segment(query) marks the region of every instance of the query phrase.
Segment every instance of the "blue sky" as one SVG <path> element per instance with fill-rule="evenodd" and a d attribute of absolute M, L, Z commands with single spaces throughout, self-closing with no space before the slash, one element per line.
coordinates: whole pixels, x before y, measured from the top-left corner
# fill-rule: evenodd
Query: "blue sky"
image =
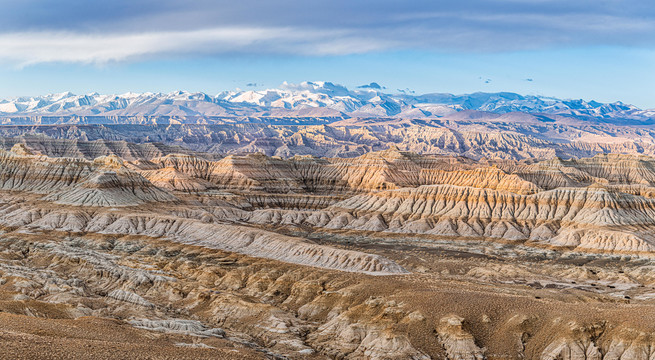
<path fill-rule="evenodd" d="M 222 90 L 275 87 L 284 81 L 293 82 L 320 80 L 336 82 L 352 87 L 374 81 L 386 86 L 388 91 L 410 89 L 420 93 L 443 92 L 506 91 L 608 102 L 619 100 L 645 108 L 655 108 L 655 6 L 647 0 L 467 0 L 451 1 L 349 0 L 304 0 L 252 1 L 196 0 L 192 2 L 161 0 L 74 1 L 70 0 L 24 0 L 7 2 L 0 16 L 0 98 L 70 91 L 77 93 L 143 91 L 166 92 L 180 89 L 216 93 Z"/>

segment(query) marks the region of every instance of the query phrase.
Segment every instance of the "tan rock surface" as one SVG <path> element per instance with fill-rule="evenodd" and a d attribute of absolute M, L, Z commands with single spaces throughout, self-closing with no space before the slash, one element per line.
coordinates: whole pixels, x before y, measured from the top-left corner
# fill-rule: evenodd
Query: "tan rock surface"
<path fill-rule="evenodd" d="M 418 359 L 651 359 L 655 336 L 655 279 L 652 262 L 655 243 L 655 202 L 648 195 L 655 184 L 654 160 L 641 156 L 598 156 L 588 159 L 536 161 L 495 160 L 475 161 L 459 157 L 417 155 L 394 148 L 349 159 L 308 157 L 274 158 L 261 155 L 231 155 L 215 161 L 191 154 L 171 154 L 132 161 L 113 156 L 94 159 L 48 157 L 19 144 L 0 154 L 0 334 L 3 340 L 0 358 L 51 352 L 57 357 L 67 348 L 72 358 L 111 358 L 111 351 L 123 351 L 133 357 L 167 358 Z"/>

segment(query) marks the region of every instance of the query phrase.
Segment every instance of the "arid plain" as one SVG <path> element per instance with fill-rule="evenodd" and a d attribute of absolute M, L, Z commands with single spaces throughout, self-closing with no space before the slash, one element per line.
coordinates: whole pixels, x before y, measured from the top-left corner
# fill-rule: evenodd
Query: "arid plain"
<path fill-rule="evenodd" d="M 581 159 L 474 159 L 451 155 L 421 155 L 392 146 L 351 158 L 304 156 L 284 158 L 261 154 L 223 155 L 198 152 L 174 145 L 58 139 L 24 136 L 3 140 L 8 148 L 0 153 L 0 218 L 2 229 L 0 240 L 0 336 L 3 340 L 2 357 L 24 357 L 47 354 L 52 358 L 115 358 L 118 351 L 132 358 L 501 359 L 649 359 L 654 356 L 655 280 L 652 256 L 655 246 L 655 158 L 634 154 L 601 154 Z"/>

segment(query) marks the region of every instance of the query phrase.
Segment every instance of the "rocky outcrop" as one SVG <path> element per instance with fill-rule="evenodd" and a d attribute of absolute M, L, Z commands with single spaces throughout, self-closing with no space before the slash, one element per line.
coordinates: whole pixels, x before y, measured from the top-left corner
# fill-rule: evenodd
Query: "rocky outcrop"
<path fill-rule="evenodd" d="M 16 142 L 24 141 L 30 148 L 51 156 L 79 156 L 91 159 L 99 156 L 115 154 L 128 160 L 160 157 L 172 153 L 189 153 L 189 149 L 217 154 L 238 154 L 259 152 L 271 156 L 292 157 L 296 155 L 311 155 L 319 157 L 356 157 L 372 151 L 384 150 L 394 145 L 402 150 L 425 154 L 464 156 L 475 159 L 525 159 L 582 158 L 611 153 L 655 156 L 654 133 L 648 128 L 572 121 L 567 118 L 557 118 L 561 123 L 526 122 L 508 118 L 492 121 L 474 118 L 454 120 L 434 118 L 429 121 L 402 119 L 365 119 L 337 122 L 333 119 L 318 119 L 314 118 L 294 119 L 268 117 L 263 119 L 243 118 L 220 118 L 217 124 L 168 124 L 153 124 L 152 119 L 139 119 L 134 122 L 141 125 L 87 125 L 77 124 L 50 126 L 17 126 L 5 125 L 0 131 L 0 145 L 9 150 Z M 24 140 L 17 140 L 17 136 L 24 136 Z"/>
<path fill-rule="evenodd" d="M 151 142 L 138 143 L 123 141 L 113 141 L 111 137 L 88 141 L 89 137 L 94 137 L 92 133 L 104 130 L 100 128 L 96 129 L 92 127 L 88 128 L 88 132 L 83 130 L 50 127 L 49 130 L 64 130 L 66 136 L 62 138 L 53 138 L 46 136 L 35 136 L 32 132 L 22 136 L 0 137 L 0 148 L 14 152 L 13 146 L 19 145 L 31 153 L 36 153 L 52 157 L 71 157 L 92 160 L 98 157 L 114 155 L 127 161 L 146 160 L 164 156 L 168 154 L 176 153 L 181 154 L 186 153 L 197 154 L 184 147 Z"/>
<path fill-rule="evenodd" d="M 655 239 L 649 229 L 655 228 L 655 202 L 639 194 L 646 193 L 655 177 L 655 169 L 647 157 L 601 156 L 590 159 L 525 163 L 503 161 L 474 163 L 460 159 L 417 155 L 392 149 L 351 159 L 324 159 L 296 157 L 286 160 L 259 155 L 231 156 L 215 161 L 187 155 L 174 155 L 128 164 L 116 157 L 99 158 L 94 161 L 33 155 L 24 147 L 17 147 L 15 152 L 4 152 L 0 161 L 4 175 L 0 184 L 6 190 L 49 193 L 42 199 L 64 205 L 99 206 L 125 206 L 178 201 L 169 191 L 200 193 L 215 191 L 221 199 L 211 211 L 213 219 L 248 221 L 260 225 L 292 225 L 326 229 L 425 234 L 437 236 L 499 239 L 590 251 L 649 253 L 654 250 Z M 200 196 L 197 201 L 209 201 Z M 340 197 L 329 196 L 330 191 Z"/>
<path fill-rule="evenodd" d="M 215 185 L 203 179 L 190 176 L 180 171 L 173 167 L 166 167 L 166 168 L 154 170 L 146 170 L 139 172 L 155 186 L 169 190 L 188 192 L 193 192 L 204 191 L 215 187 Z"/>
<path fill-rule="evenodd" d="M 115 300 L 130 303 L 130 304 L 151 308 L 155 306 L 153 304 L 144 299 L 140 296 L 134 293 L 118 289 L 109 293 L 107 296 L 108 297 Z"/>
<path fill-rule="evenodd" d="M 439 328 L 437 330 L 439 340 L 444 348 L 446 352 L 448 359 L 453 360 L 481 360 L 485 359 L 484 354 L 484 349 L 480 349 L 475 343 L 473 336 L 462 328 L 462 322 L 464 319 L 455 315 L 451 315 L 440 320 Z"/>
<path fill-rule="evenodd" d="M 0 189 L 14 191 L 22 191 L 39 194 L 48 194 L 45 199 L 62 204 L 86 206 L 132 206 L 152 202 L 169 202 L 177 200 L 172 194 L 154 186 L 139 174 L 126 168 L 121 159 L 115 156 L 101 157 L 93 161 L 69 158 L 50 158 L 38 155 L 33 155 L 20 146 L 13 148 L 19 153 L 9 152 L 0 152 Z"/>
<path fill-rule="evenodd" d="M 333 205 L 324 211 L 321 216 L 314 214 L 303 221 L 314 225 L 340 229 L 352 229 L 431 234 L 454 237 L 473 237 L 500 238 L 510 240 L 543 242 L 552 245 L 592 250 L 648 253 L 654 250 L 655 240 L 645 228 L 655 228 L 655 204 L 652 200 L 637 196 L 619 193 L 597 186 L 585 188 L 567 188 L 540 192 L 532 195 L 523 195 L 502 191 L 445 185 L 434 185 L 383 192 L 369 195 L 358 195 Z"/>
<path fill-rule="evenodd" d="M 371 298 L 358 306 L 347 310 L 336 316 L 318 328 L 316 333 L 312 334 L 310 342 L 326 353 L 334 357 L 343 357 L 347 359 L 401 359 L 426 360 L 430 357 L 415 349 L 406 337 L 396 333 L 393 328 L 395 323 L 402 322 L 404 313 L 399 308 L 399 304 L 392 302 L 386 302 L 381 299 Z"/>
<path fill-rule="evenodd" d="M 498 168 L 492 167 L 482 167 L 471 170 L 459 170 L 445 171 L 441 169 L 421 169 L 419 183 L 423 185 L 430 184 L 442 184 L 482 188 L 505 191 L 527 195 L 535 193 L 542 190 L 539 186 L 532 182 L 525 180 L 514 174 L 508 174 Z"/>
<path fill-rule="evenodd" d="M 213 336 L 218 337 L 222 337 L 226 334 L 222 329 L 216 328 L 209 328 L 197 320 L 171 319 L 160 320 L 140 319 L 135 319 L 128 322 L 135 327 L 161 332 L 172 333 L 179 333 L 192 335 L 196 336 L 207 337 Z"/>
<path fill-rule="evenodd" d="M 165 186 L 177 190 L 201 190 L 209 188 L 226 189 L 237 189 L 255 191 L 263 191 L 276 193 L 303 190 L 304 186 L 289 162 L 264 156 L 260 154 L 253 154 L 245 156 L 228 156 L 218 161 L 210 161 L 200 158 L 186 155 L 177 154 L 155 159 L 149 162 L 137 165 L 146 171 L 144 175 Z"/>
<path fill-rule="evenodd" d="M 121 215 L 111 212 L 97 212 L 91 213 L 80 211 L 71 212 L 70 210 L 55 211 L 26 218 L 21 207 L 6 206 L 2 209 L 4 226 L 25 226 L 33 229 L 54 230 L 122 235 L 139 235 L 159 238 L 163 237 L 177 242 L 230 251 L 253 256 L 278 260 L 298 264 L 345 271 L 366 273 L 376 275 L 405 274 L 406 270 L 392 261 L 380 256 L 356 251 L 343 250 L 309 243 L 300 238 L 287 236 L 243 226 L 207 223 L 201 221 L 153 214 L 145 215 Z"/>
<path fill-rule="evenodd" d="M 130 330 L 144 332 L 157 341 L 171 341 L 189 351 L 216 351 L 224 340 L 236 348 L 255 349 L 268 357 L 364 359 L 419 359 L 438 358 L 472 360 L 504 358 L 555 359 L 650 359 L 653 346 L 653 274 L 652 255 L 655 249 L 655 202 L 649 194 L 655 186 L 652 159 L 642 156 L 599 156 L 589 159 L 535 161 L 495 160 L 475 161 L 459 157 L 416 154 L 393 148 L 352 158 L 297 156 L 286 159 L 258 154 L 225 156 L 214 160 L 191 154 L 173 154 L 129 162 L 111 155 L 93 159 L 47 157 L 22 144 L 0 153 L 0 323 L 7 314 L 45 319 L 111 317 Z"/>
<path fill-rule="evenodd" d="M 46 200 L 51 200 L 58 204 L 86 206 L 134 206 L 151 202 L 169 202 L 177 200 L 173 195 L 155 186 L 140 175 L 123 167 L 120 159 L 114 157 L 96 158 L 93 164 L 99 167 L 81 182 L 63 189 L 45 197 Z"/>
<path fill-rule="evenodd" d="M 563 324 L 559 324 L 560 320 L 556 319 L 553 324 L 560 329 L 559 334 L 543 350 L 538 359 L 546 360 L 565 359 L 585 359 L 608 360 L 631 359 L 651 359 L 655 354 L 653 350 L 654 341 L 651 334 L 637 331 L 632 328 L 621 326 L 614 328 L 609 327 L 604 322 L 585 326 L 573 321 Z"/>
<path fill-rule="evenodd" d="M 459 173 L 457 169 L 474 167 L 470 160 L 464 159 L 418 155 L 413 153 L 401 152 L 395 147 L 384 151 L 369 153 L 352 159 L 332 158 L 318 158 L 310 156 L 296 156 L 288 160 L 256 154 L 242 156 L 230 155 L 218 161 L 212 161 L 189 155 L 176 154 L 143 162 L 136 162 L 133 167 L 141 171 L 143 175 L 167 188 L 184 191 L 202 187 L 219 189 L 259 191 L 270 193 L 298 193 L 365 192 L 416 186 L 423 184 L 452 183 L 465 178 L 468 183 L 483 187 L 487 185 L 524 192 L 535 192 L 538 188 L 532 184 L 496 169 L 482 169 Z M 203 184 L 191 184 L 192 179 L 196 179 Z M 521 184 L 510 184 L 515 181 Z"/>

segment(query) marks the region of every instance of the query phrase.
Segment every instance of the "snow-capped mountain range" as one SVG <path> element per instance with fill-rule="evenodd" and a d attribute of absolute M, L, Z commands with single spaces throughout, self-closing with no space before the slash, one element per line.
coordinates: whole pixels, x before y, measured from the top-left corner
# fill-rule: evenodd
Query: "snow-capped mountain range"
<path fill-rule="evenodd" d="M 0 117 L 31 116 L 264 116 L 362 118 L 376 117 L 423 118 L 446 117 L 465 110 L 502 114 L 516 112 L 602 119 L 627 119 L 646 122 L 655 120 L 655 109 L 645 110 L 621 102 L 607 103 L 579 100 L 566 100 L 537 96 L 525 96 L 513 93 L 477 93 L 462 95 L 436 93 L 419 95 L 403 93 L 391 94 L 382 91 L 381 87 L 374 83 L 351 90 L 343 86 L 328 82 L 303 82 L 299 84 L 282 83 L 281 88 L 262 90 L 228 91 L 213 95 L 180 91 L 171 93 L 129 93 L 117 95 L 103 95 L 95 93 L 83 95 L 76 95 L 69 92 L 35 97 L 24 97 L 0 101 Z"/>

